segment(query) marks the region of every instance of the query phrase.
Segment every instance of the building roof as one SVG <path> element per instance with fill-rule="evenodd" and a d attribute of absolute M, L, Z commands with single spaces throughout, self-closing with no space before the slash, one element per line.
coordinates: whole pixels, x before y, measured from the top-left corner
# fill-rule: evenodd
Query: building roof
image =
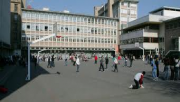
<path fill-rule="evenodd" d="M 101 18 L 114 20 L 120 21 L 118 20 L 120 19 L 108 17 L 100 16 L 94 16 L 90 15 L 78 14 L 71 13 L 67 13 L 56 11 L 46 11 L 34 9 L 24 9 L 23 7 L 22 11 L 27 11 L 38 12 L 51 13 L 61 14 L 68 15 L 81 16 L 92 17 L 97 18 Z"/>
<path fill-rule="evenodd" d="M 174 7 L 162 6 L 164 7 L 161 7 L 150 12 L 151 13 L 156 13 L 157 12 L 165 9 L 172 10 L 180 11 L 180 8 Z"/>

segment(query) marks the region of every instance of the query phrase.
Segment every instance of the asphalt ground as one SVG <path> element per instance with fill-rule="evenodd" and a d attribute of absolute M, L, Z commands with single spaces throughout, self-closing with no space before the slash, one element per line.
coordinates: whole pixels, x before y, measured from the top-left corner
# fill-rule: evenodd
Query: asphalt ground
<path fill-rule="evenodd" d="M 81 62 L 80 68 L 80 72 L 76 72 L 76 66 L 73 66 L 69 60 L 68 62 L 68 66 L 64 66 L 64 61 L 55 61 L 55 68 L 47 68 L 47 62 L 40 62 L 40 65 L 36 68 L 31 64 L 32 71 L 31 69 L 32 75 L 32 80 L 28 82 L 24 80 L 28 69 L 20 67 L 15 70 L 13 75 L 9 79 L 6 84 L 9 90 L 9 94 L 0 94 L 1 102 L 179 102 L 180 98 L 180 81 L 165 81 L 162 79 L 163 75 L 163 64 L 160 65 L 160 76 L 159 81 L 153 81 L 152 78 L 151 71 L 152 69 L 150 65 L 146 65 L 142 60 L 137 60 L 133 62 L 133 67 L 131 68 L 127 67 L 123 67 L 124 62 L 122 60 L 120 65 L 118 65 L 119 72 L 112 72 L 112 62 L 110 58 L 109 67 L 104 72 L 98 71 L 100 65 L 98 60 L 98 64 L 94 64 L 93 60 L 86 62 Z M 134 84 L 134 76 L 136 73 L 146 71 L 146 74 L 144 78 L 144 89 L 133 90 L 128 88 L 131 84 Z M 58 71 L 61 74 L 57 74 Z"/>

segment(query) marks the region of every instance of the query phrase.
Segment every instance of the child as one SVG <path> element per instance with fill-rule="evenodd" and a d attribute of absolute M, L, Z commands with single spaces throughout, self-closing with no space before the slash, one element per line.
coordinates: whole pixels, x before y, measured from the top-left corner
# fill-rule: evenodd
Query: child
<path fill-rule="evenodd" d="M 145 74 L 145 71 L 141 72 L 143 73 L 137 73 L 134 78 L 134 81 L 136 85 L 132 85 L 128 88 L 133 89 L 145 88 L 142 86 L 143 82 L 143 78 Z"/>

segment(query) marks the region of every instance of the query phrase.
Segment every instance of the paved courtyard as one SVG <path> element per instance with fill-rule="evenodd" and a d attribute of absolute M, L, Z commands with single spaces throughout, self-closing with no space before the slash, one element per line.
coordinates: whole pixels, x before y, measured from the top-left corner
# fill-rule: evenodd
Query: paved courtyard
<path fill-rule="evenodd" d="M 156 82 L 152 80 L 151 75 L 151 67 L 140 60 L 134 61 L 132 68 L 127 67 L 123 67 L 123 62 L 118 66 L 119 72 L 115 73 L 111 71 L 112 61 L 110 61 L 109 68 L 103 72 L 98 72 L 99 65 L 99 61 L 97 65 L 95 65 L 93 60 L 86 62 L 81 62 L 80 71 L 79 73 L 76 73 L 76 67 L 72 66 L 72 62 L 68 62 L 68 66 L 64 66 L 64 61 L 55 62 L 56 67 L 52 68 L 47 68 L 47 62 L 41 62 L 39 67 L 36 69 L 32 67 L 32 75 L 33 79 L 29 82 L 24 81 L 27 69 L 19 67 L 16 68 L 16 70 L 6 83 L 6 84 L 9 89 L 9 94 L 5 95 L 0 94 L 1 102 L 153 102 L 179 102 L 180 98 L 180 81 L 165 81 L 160 78 L 160 80 Z M 134 84 L 133 78 L 136 73 L 143 71 L 143 70 L 147 72 L 144 79 L 144 89 L 132 90 L 127 88 L 132 84 Z M 163 66 L 161 63 L 160 69 L 161 73 L 160 75 L 162 78 Z M 60 71 L 60 75 L 56 73 Z"/>

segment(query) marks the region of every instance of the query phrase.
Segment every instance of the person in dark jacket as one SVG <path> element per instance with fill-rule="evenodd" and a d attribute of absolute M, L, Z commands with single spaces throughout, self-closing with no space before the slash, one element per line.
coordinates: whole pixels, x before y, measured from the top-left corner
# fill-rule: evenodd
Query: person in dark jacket
<path fill-rule="evenodd" d="M 132 67 L 133 59 L 133 55 L 131 54 L 129 59 L 130 61 L 130 66 L 128 67 Z"/>
<path fill-rule="evenodd" d="M 159 77 L 159 61 L 158 57 L 155 57 L 155 63 L 157 71 L 156 70 L 157 74 L 157 77 Z"/>
<path fill-rule="evenodd" d="M 102 71 L 103 69 L 104 72 L 104 60 L 103 55 L 100 60 L 100 64 L 99 71 Z M 101 69 L 102 69 L 102 70 L 101 70 Z"/>
<path fill-rule="evenodd" d="M 175 64 L 175 60 L 172 56 L 170 59 L 170 65 L 171 75 L 170 80 L 174 80 L 174 76 L 175 70 L 174 72 Z"/>
<path fill-rule="evenodd" d="M 107 55 L 105 59 L 106 69 L 108 68 L 109 59 Z"/>

